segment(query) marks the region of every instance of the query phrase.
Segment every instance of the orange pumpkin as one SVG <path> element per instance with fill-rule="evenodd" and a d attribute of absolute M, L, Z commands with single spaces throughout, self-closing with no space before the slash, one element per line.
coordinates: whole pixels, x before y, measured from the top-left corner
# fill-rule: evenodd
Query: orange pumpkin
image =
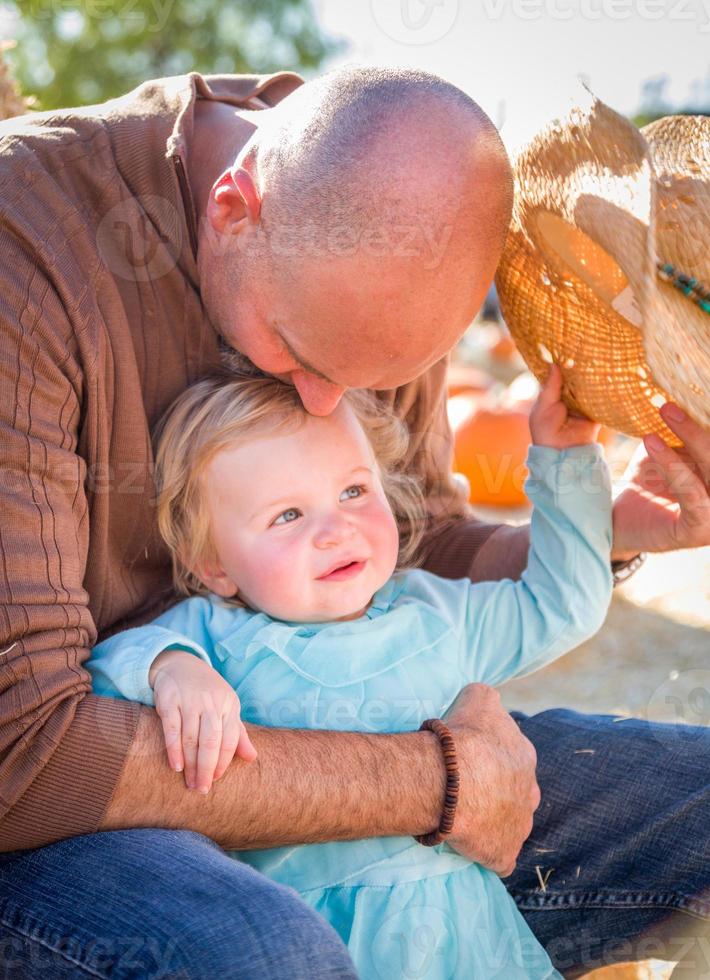
<path fill-rule="evenodd" d="M 537 384 L 532 376 L 527 374 L 519 376 L 510 386 L 497 396 L 490 392 L 469 391 L 448 399 L 449 420 L 454 434 L 454 469 L 467 477 L 471 490 L 470 503 L 491 506 L 519 506 L 528 502 L 523 487 L 528 474 L 524 463 L 531 440 L 528 420 Z M 608 452 L 616 437 L 615 431 L 602 426 L 597 439 Z"/>
<path fill-rule="evenodd" d="M 502 405 L 487 396 L 461 395 L 449 401 L 449 418 L 454 431 L 455 447 L 454 469 L 466 476 L 471 487 L 470 502 L 477 504 L 499 506 L 519 506 L 527 500 L 522 488 L 528 473 L 524 463 L 530 441 L 528 420 L 530 401 Z"/>

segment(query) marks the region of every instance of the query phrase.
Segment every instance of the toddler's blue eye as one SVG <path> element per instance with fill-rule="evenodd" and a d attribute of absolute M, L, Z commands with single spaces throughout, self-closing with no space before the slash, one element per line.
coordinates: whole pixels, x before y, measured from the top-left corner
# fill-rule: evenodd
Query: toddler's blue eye
<path fill-rule="evenodd" d="M 354 485 L 347 488 L 343 492 L 340 499 L 354 499 L 361 496 L 366 492 L 364 486 L 360 485 Z"/>
<path fill-rule="evenodd" d="M 292 523 L 301 513 L 295 508 L 290 508 L 280 514 L 274 522 L 274 524 L 279 524 Z"/>

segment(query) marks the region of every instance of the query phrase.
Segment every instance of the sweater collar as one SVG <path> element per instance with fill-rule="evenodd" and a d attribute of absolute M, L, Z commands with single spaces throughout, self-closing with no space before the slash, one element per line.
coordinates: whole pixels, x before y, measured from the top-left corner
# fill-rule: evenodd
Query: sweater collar
<path fill-rule="evenodd" d="M 251 110 L 269 107 L 280 101 L 303 83 L 303 79 L 294 72 L 283 71 L 269 75 L 204 75 L 194 72 L 175 80 L 181 83 L 178 92 L 178 110 L 172 131 L 166 142 L 165 156 L 173 168 L 183 212 L 184 220 L 193 263 L 197 260 L 198 218 L 188 179 L 188 154 L 194 128 L 194 110 L 197 99 L 208 99 Z"/>

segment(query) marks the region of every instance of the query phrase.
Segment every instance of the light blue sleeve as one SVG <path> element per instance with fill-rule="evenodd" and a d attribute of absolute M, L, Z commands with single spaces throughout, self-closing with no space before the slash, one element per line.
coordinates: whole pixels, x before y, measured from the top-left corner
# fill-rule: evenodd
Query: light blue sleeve
<path fill-rule="evenodd" d="M 210 632 L 211 610 L 209 601 L 201 597 L 194 597 L 178 604 L 151 623 L 118 633 L 94 647 L 89 661 L 84 665 L 91 675 L 93 693 L 101 696 L 121 698 L 154 706 L 153 692 L 148 682 L 149 671 L 154 659 L 163 651 L 180 648 L 193 653 L 208 664 L 212 663 L 208 650 L 212 649 Z"/>
<path fill-rule="evenodd" d="M 613 583 L 610 565 L 612 530 L 610 477 L 600 446 L 596 443 L 561 450 L 531 445 L 526 462 L 530 473 L 524 488 L 533 505 L 528 563 L 519 581 L 506 580 L 471 585 L 467 596 L 464 668 L 470 678 L 493 685 L 538 669 L 593 636 L 604 622 L 611 599 Z"/>

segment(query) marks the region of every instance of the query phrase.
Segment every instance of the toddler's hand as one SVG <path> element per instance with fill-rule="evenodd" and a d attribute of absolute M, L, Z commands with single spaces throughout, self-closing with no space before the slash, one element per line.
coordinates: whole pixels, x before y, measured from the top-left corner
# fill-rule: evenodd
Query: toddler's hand
<path fill-rule="evenodd" d="M 220 778 L 236 754 L 246 761 L 254 761 L 257 753 L 241 720 L 239 698 L 231 686 L 210 666 L 193 654 L 178 649 L 160 653 L 151 666 L 149 679 L 154 691 L 155 706 L 163 727 L 169 764 L 176 771 L 184 771 L 187 788 L 195 788 L 207 794 L 213 781 Z"/>
<path fill-rule="evenodd" d="M 595 441 L 601 425 L 587 419 L 571 415 L 565 403 L 561 400 L 562 378 L 561 370 L 557 364 L 552 364 L 547 378 L 531 411 L 529 423 L 533 443 L 561 450 L 572 446 L 585 444 Z"/>

